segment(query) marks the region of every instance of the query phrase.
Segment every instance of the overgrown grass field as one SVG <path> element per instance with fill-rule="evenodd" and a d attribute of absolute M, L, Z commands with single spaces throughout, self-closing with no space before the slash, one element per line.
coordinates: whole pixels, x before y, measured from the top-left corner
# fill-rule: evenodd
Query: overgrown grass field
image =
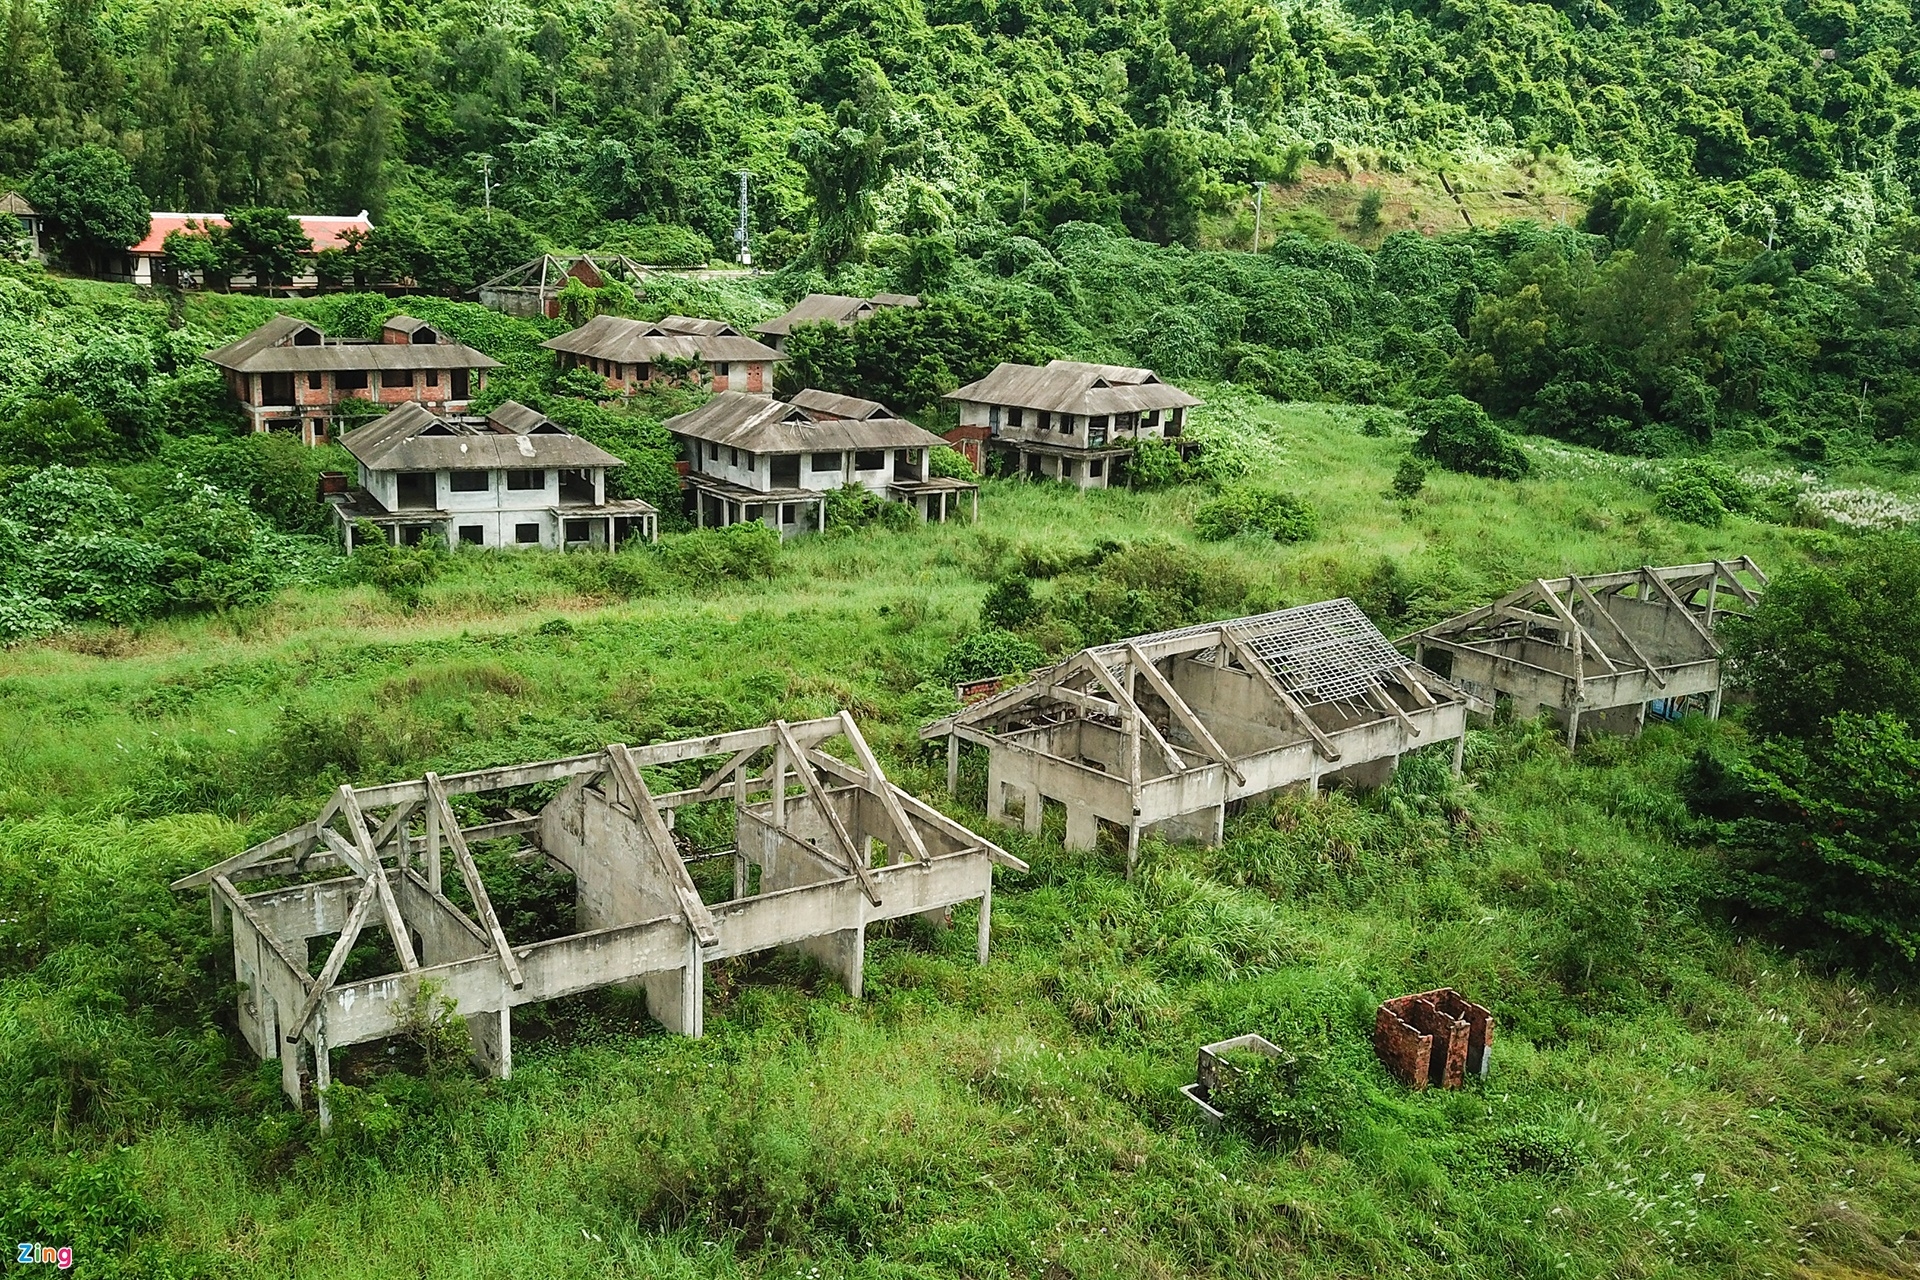
<path fill-rule="evenodd" d="M 307 588 L 228 616 L 77 633 L 0 654 L 0 1215 L 19 1238 L 76 1245 L 78 1275 L 137 1276 L 1570 1276 L 1920 1275 L 1920 1020 L 1907 993 L 1807 971 L 1717 907 L 1675 783 L 1694 747 L 1741 726 L 1690 721 L 1568 752 L 1550 726 L 1512 723 L 1471 734 L 1462 781 L 1438 757 L 1412 756 L 1386 791 L 1280 802 L 1235 818 L 1221 850 L 1153 845 L 1131 883 L 1113 850 L 1067 854 L 1058 833 L 995 832 L 1033 871 L 999 876 L 991 962 L 975 967 L 967 912 L 945 933 L 917 921 L 874 931 L 864 1000 L 784 956 L 726 963 L 710 972 L 706 1040 L 663 1035 L 636 999 L 610 993 L 517 1014 L 515 1078 L 504 1083 L 355 1056 L 331 1134 L 291 1111 L 231 1028 L 231 968 L 199 898 L 170 896 L 166 881 L 309 816 L 329 787 L 852 709 L 898 781 L 976 825 L 984 782 L 974 761 L 954 802 L 914 731 L 950 704 L 941 666 L 994 580 L 1025 565 L 1044 600 L 1107 591 L 1154 599 L 1159 577 L 1191 578 L 1182 608 L 1216 617 L 1350 593 L 1393 634 L 1536 577 L 1750 553 L 1769 569 L 1819 551 L 1832 534 L 1738 515 L 1710 529 L 1657 515 L 1647 476 L 1574 451 L 1536 457 L 1536 478 L 1503 483 L 1437 472 L 1408 500 L 1389 490 L 1410 441 L 1396 424 L 1358 410 L 1257 404 L 1221 389 L 1206 415 L 1263 481 L 1307 497 L 1320 531 L 1306 543 L 1199 542 L 1190 530 L 1200 488 L 1076 495 L 1049 485 L 988 484 L 978 525 L 833 534 L 784 547 L 770 577 L 723 578 L 670 555 L 460 554 L 409 610 L 366 587 Z M 1345 1082 L 1313 1100 L 1314 1137 L 1294 1151 L 1208 1133 L 1179 1094 L 1199 1044 L 1254 1029 Z M 1375 1063 L 1366 1039 L 1380 998 L 1456 985 L 1499 1018 L 1491 1077 L 1456 1093 L 1406 1093 Z M 1126 545 L 1091 570 L 1074 561 L 1104 541 Z M 1067 621 L 1039 638 L 1058 646 L 1082 639 Z M 536 909 L 502 872 L 499 898 Z"/>

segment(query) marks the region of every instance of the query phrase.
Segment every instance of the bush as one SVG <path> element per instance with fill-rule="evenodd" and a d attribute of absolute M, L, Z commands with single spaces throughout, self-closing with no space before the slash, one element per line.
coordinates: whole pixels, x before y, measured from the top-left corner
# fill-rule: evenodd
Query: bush
<path fill-rule="evenodd" d="M 1706 527 L 1719 526 L 1729 511 L 1712 485 L 1699 476 L 1683 472 L 1664 483 L 1656 493 L 1654 505 L 1657 511 L 1669 518 Z"/>
<path fill-rule="evenodd" d="M 1015 630 L 1033 620 L 1041 611 L 1034 597 L 1031 582 L 1026 576 L 1009 575 L 994 581 L 985 595 L 981 608 L 981 619 L 987 626 L 1001 630 Z"/>
<path fill-rule="evenodd" d="M 1403 500 L 1410 500 L 1418 495 L 1424 487 L 1427 475 L 1426 467 L 1413 458 L 1406 458 L 1399 464 L 1391 483 L 1391 489 L 1395 496 Z"/>
<path fill-rule="evenodd" d="M 1509 434 L 1494 424 L 1479 405 L 1457 394 L 1417 402 L 1409 413 L 1409 424 L 1420 434 L 1414 450 L 1449 470 L 1493 478 L 1516 479 L 1531 473 L 1531 461 Z"/>
<path fill-rule="evenodd" d="M 658 553 L 669 568 L 697 584 L 727 579 L 744 581 L 771 578 L 777 566 L 780 543 L 779 535 L 764 524 L 751 522 L 663 537 L 658 546 Z"/>
<path fill-rule="evenodd" d="M 1317 514 L 1311 506 L 1295 495 L 1256 486 L 1240 486 L 1202 504 L 1195 513 L 1194 526 L 1198 535 L 1207 540 L 1221 540 L 1242 535 L 1251 535 L 1283 542 L 1303 541 L 1313 536 L 1317 529 Z"/>
<path fill-rule="evenodd" d="M 1140 441 L 1133 451 L 1128 463 L 1127 475 L 1129 487 L 1137 489 L 1155 489 L 1169 487 L 1183 483 L 1191 478 L 1190 468 L 1182 458 L 1178 447 L 1161 440 L 1149 438 Z"/>
<path fill-rule="evenodd" d="M 970 634 L 951 649 L 939 667 L 939 678 L 950 684 L 1005 675 L 1022 674 L 1044 664 L 1047 656 L 1032 642 L 1004 630 L 990 628 Z"/>
<path fill-rule="evenodd" d="M 980 478 L 967 457 L 951 447 L 940 445 L 930 451 L 928 459 L 928 473 L 931 478 L 942 478 L 975 481 Z"/>
<path fill-rule="evenodd" d="M 354 548 L 349 559 L 348 580 L 375 586 L 409 611 L 419 605 L 425 588 L 444 571 L 448 557 L 445 548 L 434 539 L 426 539 L 416 547 L 396 546 L 389 542 L 384 531 L 367 521 L 358 521 L 354 533 Z"/>
<path fill-rule="evenodd" d="M 1691 460 L 1681 464 L 1655 494 L 1655 508 L 1670 518 L 1710 527 L 1718 525 L 1727 514 L 1749 510 L 1755 498 L 1750 488 L 1722 464 L 1706 460 Z"/>
<path fill-rule="evenodd" d="M 69 394 L 46 399 L 31 399 L 0 416 L 0 462 L 42 466 L 52 464 L 85 465 L 112 453 L 119 442 L 102 415 Z"/>
<path fill-rule="evenodd" d="M 667 266 L 703 266 L 713 259 L 715 252 L 712 242 L 703 235 L 688 227 L 665 224 L 641 224 L 621 228 L 606 237 L 608 247 L 622 251 L 642 264 Z"/>
<path fill-rule="evenodd" d="M 1337 1139 L 1361 1100 L 1347 1063 L 1334 1061 L 1317 1053 L 1271 1057 L 1250 1053 L 1229 1054 L 1218 1086 L 1209 1099 L 1233 1129 L 1261 1145 L 1290 1150 L 1308 1142 L 1327 1143 Z"/>

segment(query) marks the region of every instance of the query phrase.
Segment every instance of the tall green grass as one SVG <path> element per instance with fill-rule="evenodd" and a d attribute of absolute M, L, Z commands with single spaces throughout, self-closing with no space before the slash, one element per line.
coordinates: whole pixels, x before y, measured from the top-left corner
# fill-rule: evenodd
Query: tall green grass
<path fill-rule="evenodd" d="M 27 1238 L 77 1242 L 83 1274 L 213 1276 L 1466 1276 L 1904 1274 L 1919 1266 L 1920 1019 L 1906 994 L 1812 972 L 1714 906 L 1711 859 L 1689 844 L 1673 781 L 1696 744 L 1739 727 L 1688 723 L 1567 753 L 1550 726 L 1508 724 L 1470 736 L 1464 780 L 1424 753 L 1381 793 L 1283 800 L 1238 816 L 1219 850 L 1152 844 L 1131 883 L 1115 848 L 1065 852 L 1058 831 L 994 833 L 1033 868 L 998 880 L 992 961 L 974 965 L 970 907 L 945 932 L 917 921 L 873 930 L 864 1000 L 792 957 L 751 957 L 712 968 L 705 1041 L 667 1037 L 617 993 L 521 1012 L 513 1081 L 420 1070 L 405 1048 L 342 1056 L 341 1077 L 356 1091 L 330 1135 L 290 1111 L 231 1029 L 230 959 L 208 934 L 203 900 L 170 896 L 166 880 L 310 815 L 329 787 L 853 708 L 897 780 L 942 804 L 944 766 L 913 735 L 950 695 L 931 680 L 995 576 L 1023 560 L 1159 538 L 1245 608 L 1352 593 L 1386 622 L 1406 626 L 1539 575 L 1747 552 L 1772 566 L 1813 535 L 1738 518 L 1710 531 L 1665 521 L 1633 478 L 1601 472 L 1505 484 L 1436 474 L 1413 502 L 1388 496 L 1405 439 L 1362 434 L 1358 414 L 1318 407 L 1253 410 L 1222 392 L 1220 413 L 1259 445 L 1259 480 L 1308 496 L 1322 518 L 1314 542 L 1200 544 L 1188 523 L 1201 490 L 1076 495 L 1045 485 L 989 484 L 979 525 L 834 535 L 789 544 L 768 579 L 691 581 L 663 561 L 459 554 L 411 612 L 364 587 L 305 591 L 231 617 L 74 636 L 0 657 L 0 1222 Z M 1282 1151 L 1205 1131 L 1180 1095 L 1199 1044 L 1253 1029 L 1343 1070 L 1333 1137 Z M 1380 998 L 1456 985 L 1499 1017 L 1491 1078 L 1456 1093 L 1406 1093 L 1374 1062 L 1366 1039 Z M 976 822 L 980 761 L 968 757 L 956 814 Z"/>

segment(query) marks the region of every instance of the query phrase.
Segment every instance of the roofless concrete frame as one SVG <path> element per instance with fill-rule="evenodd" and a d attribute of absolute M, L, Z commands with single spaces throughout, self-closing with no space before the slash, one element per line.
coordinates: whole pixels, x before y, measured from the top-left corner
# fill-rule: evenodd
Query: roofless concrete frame
<path fill-rule="evenodd" d="M 949 790 L 956 785 L 962 742 L 988 750 L 988 817 L 1007 822 L 1015 800 L 1026 830 L 1039 831 L 1045 801 L 1064 805 L 1068 848 L 1092 848 L 1101 820 L 1127 831 L 1127 873 L 1132 872 L 1143 833 L 1219 844 L 1228 806 L 1299 786 L 1316 793 L 1324 781 L 1378 786 L 1390 779 L 1402 753 L 1438 742 L 1455 741 L 1455 770 L 1465 723 L 1466 696 L 1396 651 L 1350 600 L 1338 600 L 1146 636 L 1092 648 L 1035 675 L 1032 681 L 976 703 L 921 730 L 922 738 L 948 738 Z"/>
<path fill-rule="evenodd" d="M 1722 649 L 1712 630 L 1721 613 L 1754 607 L 1769 581 L 1749 556 L 1734 559 L 1535 581 L 1484 607 L 1402 637 L 1423 663 L 1430 653 L 1445 654 L 1451 680 L 1469 696 L 1476 714 L 1492 714 L 1497 696 L 1511 697 L 1515 715 L 1525 719 L 1549 709 L 1564 727 L 1571 747 L 1582 728 L 1639 733 L 1650 702 L 1705 694 L 1710 717 L 1720 715 L 1723 683 Z"/>
<path fill-rule="evenodd" d="M 616 744 L 583 756 L 356 788 L 342 785 L 314 820 L 174 883 L 175 890 L 209 889 L 214 929 L 232 936 L 240 1029 L 260 1058 L 280 1060 L 283 1089 L 298 1107 L 310 1077 L 325 1126 L 331 1050 L 395 1035 L 429 1012 L 431 1001 L 449 1000 L 470 1029 L 476 1062 L 498 1077 L 510 1075 L 512 1008 L 616 984 L 640 984 L 653 1015 L 671 1031 L 698 1038 L 703 1032 L 703 970 L 712 961 L 786 945 L 814 955 L 859 997 L 867 924 L 979 900 L 978 959 L 987 960 L 994 864 L 1025 870 L 1025 864 L 889 782 L 849 714 L 639 747 Z M 519 945 L 506 938 L 471 855 L 472 843 L 510 836 L 576 877 L 577 933 Z M 733 894 L 725 902 L 703 903 L 672 834 L 674 814 L 687 803 L 731 798 L 736 819 Z M 567 784 L 537 813 L 462 828 L 450 799 L 557 781 Z M 340 973 L 359 935 L 370 925 L 385 928 L 402 968 L 374 978 L 342 983 Z M 646 766 L 725 757 L 697 788 L 655 795 L 641 773 Z M 240 882 L 309 876 L 329 870 L 345 874 L 243 894 Z M 458 875 L 475 910 L 465 912 L 441 891 L 445 874 Z M 318 975 L 309 975 L 309 940 L 337 934 Z M 835 736 L 850 744 L 854 764 L 821 749 Z M 745 891 L 757 866 L 757 893 Z"/>

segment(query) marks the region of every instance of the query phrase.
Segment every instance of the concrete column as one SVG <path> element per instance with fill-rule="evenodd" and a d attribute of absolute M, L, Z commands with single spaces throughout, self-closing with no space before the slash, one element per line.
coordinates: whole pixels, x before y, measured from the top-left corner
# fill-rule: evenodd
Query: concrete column
<path fill-rule="evenodd" d="M 858 1000 L 862 994 L 864 958 L 864 923 L 851 928 L 832 932 L 799 942 L 795 946 L 800 952 L 815 959 L 838 979 L 851 997 Z"/>
<path fill-rule="evenodd" d="M 1025 795 L 1023 821 L 1023 829 L 1030 834 L 1039 834 L 1042 829 L 1043 807 L 1044 803 L 1042 795 L 1037 786 L 1029 784 L 1025 788 Z"/>
<path fill-rule="evenodd" d="M 980 900 L 980 905 L 977 929 L 977 961 L 984 965 L 988 959 L 991 923 L 992 890 L 990 881 L 988 887 Z"/>
<path fill-rule="evenodd" d="M 503 1005 L 498 1011 L 473 1015 L 466 1019 L 472 1047 L 471 1055 L 475 1066 L 497 1079 L 510 1079 L 512 1063 L 511 1036 L 511 1007 Z"/>
<path fill-rule="evenodd" d="M 1461 775 L 1463 770 L 1465 735 L 1464 726 L 1461 733 L 1456 739 L 1455 738 L 1451 770 L 1453 775 L 1457 777 Z"/>
<path fill-rule="evenodd" d="M 1141 831 L 1137 813 L 1133 821 L 1129 824 L 1125 874 L 1127 879 L 1131 880 L 1137 863 Z"/>
<path fill-rule="evenodd" d="M 1709 719 L 1716 720 L 1720 718 L 1722 706 L 1722 691 L 1717 685 L 1710 694 L 1708 710 Z"/>
<path fill-rule="evenodd" d="M 304 1104 L 302 1093 L 301 1055 L 304 1050 L 304 1043 L 286 1044 L 283 1037 L 279 1049 L 282 1088 L 296 1110 L 302 1109 Z"/>
<path fill-rule="evenodd" d="M 688 932 L 686 962 L 681 968 L 645 975 L 639 981 L 646 995 L 648 1011 L 668 1031 L 698 1039 L 703 1035 L 703 967 L 696 938 Z"/>
<path fill-rule="evenodd" d="M 960 740 L 956 734 L 949 733 L 947 751 L 947 789 L 950 796 L 956 794 L 960 762 Z"/>
<path fill-rule="evenodd" d="M 322 1129 L 330 1128 L 331 1118 L 330 1109 L 326 1097 L 326 1090 L 331 1086 L 331 1074 L 329 1050 L 321 1032 L 316 1029 L 308 1037 L 312 1055 L 313 1071 L 312 1075 L 314 1092 L 317 1101 L 319 1122 Z"/>
<path fill-rule="evenodd" d="M 1072 850 L 1090 850 L 1095 847 L 1098 830 L 1098 819 L 1088 806 L 1069 802 L 1067 806 L 1067 819 L 1065 839 L 1065 848 Z"/>
<path fill-rule="evenodd" d="M 1577 742 L 1577 738 L 1581 712 L 1579 704 L 1576 703 L 1566 709 L 1566 724 L 1567 728 L 1566 739 L 1569 750 L 1575 749 Z"/>

